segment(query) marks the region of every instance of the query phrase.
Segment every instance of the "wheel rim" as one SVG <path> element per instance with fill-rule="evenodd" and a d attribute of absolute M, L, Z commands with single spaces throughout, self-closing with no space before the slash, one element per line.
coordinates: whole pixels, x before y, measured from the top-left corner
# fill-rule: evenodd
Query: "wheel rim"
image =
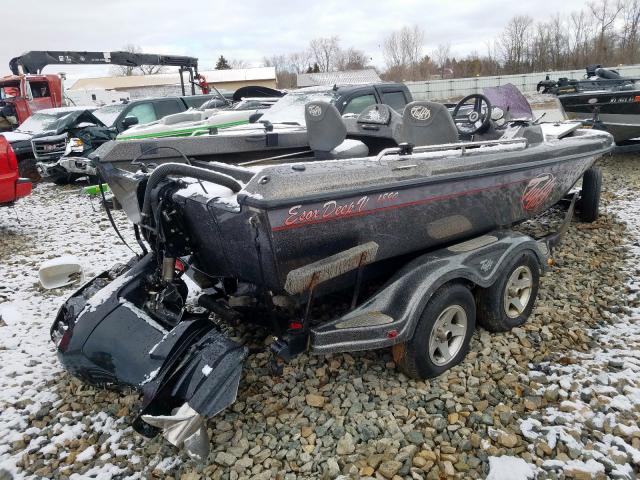
<path fill-rule="evenodd" d="M 429 337 L 429 356 L 431 361 L 436 365 L 440 366 L 448 364 L 459 352 L 463 345 L 468 326 L 467 315 L 464 309 L 459 305 L 452 305 L 444 309 L 435 321 Z"/>
<path fill-rule="evenodd" d="M 504 309 L 507 316 L 511 318 L 515 318 L 521 315 L 526 309 L 531 298 L 533 282 L 533 276 L 529 267 L 522 265 L 515 269 L 510 276 L 506 284 L 504 295 Z"/>

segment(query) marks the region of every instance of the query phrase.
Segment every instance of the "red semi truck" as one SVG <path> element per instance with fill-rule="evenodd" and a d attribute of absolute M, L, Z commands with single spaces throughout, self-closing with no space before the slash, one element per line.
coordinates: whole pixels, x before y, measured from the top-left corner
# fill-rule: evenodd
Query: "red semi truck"
<path fill-rule="evenodd" d="M 16 200 L 31 193 L 32 186 L 31 182 L 26 179 L 19 178 L 18 169 L 18 165 L 16 156 L 8 141 L 2 136 L 0 136 L 0 206 L 13 204 Z"/>
<path fill-rule="evenodd" d="M 10 75 L 0 79 L 0 131 L 13 130 L 38 110 L 62 106 L 63 99 L 62 90 L 62 79 L 57 75 Z"/>

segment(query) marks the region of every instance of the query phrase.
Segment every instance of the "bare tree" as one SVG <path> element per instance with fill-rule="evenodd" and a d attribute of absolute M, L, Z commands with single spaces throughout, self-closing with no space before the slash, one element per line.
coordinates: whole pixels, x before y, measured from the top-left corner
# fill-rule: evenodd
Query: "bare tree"
<path fill-rule="evenodd" d="M 278 88 L 291 88 L 296 86 L 296 72 L 292 72 L 290 69 L 290 65 L 285 55 L 279 54 L 281 55 L 273 55 L 270 57 L 265 57 L 263 60 L 263 65 L 269 67 L 274 67 L 276 72 L 276 80 Z"/>
<path fill-rule="evenodd" d="M 311 58 L 311 52 L 308 50 L 304 50 L 299 52 L 295 52 L 288 55 L 287 60 L 288 63 L 293 72 L 297 73 L 303 73 L 309 66 Z"/>
<path fill-rule="evenodd" d="M 640 58 L 640 0 L 627 0 L 623 7 L 622 13 L 621 52 L 623 59 L 630 63 L 636 63 Z"/>
<path fill-rule="evenodd" d="M 416 25 L 411 27 L 405 26 L 401 30 L 392 32 L 383 42 L 383 55 L 388 68 L 387 72 L 392 79 L 399 80 L 411 80 L 416 74 L 419 69 L 416 68 L 422 57 L 422 50 L 424 42 L 424 31 Z"/>
<path fill-rule="evenodd" d="M 527 68 L 526 63 L 529 51 L 529 43 L 533 21 L 531 17 L 525 15 L 513 16 L 506 26 L 500 38 L 500 44 L 503 56 L 503 60 L 506 67 L 510 69 L 515 73 L 523 73 Z"/>
<path fill-rule="evenodd" d="M 238 59 L 232 59 L 228 61 L 232 69 L 241 69 L 248 68 L 249 66 L 248 62 L 244 60 Z"/>
<path fill-rule="evenodd" d="M 339 36 L 333 36 L 331 37 L 324 37 L 311 40 L 310 45 L 310 49 L 313 58 L 320 68 L 321 72 L 327 72 L 333 70 L 340 51 L 339 42 Z"/>
<path fill-rule="evenodd" d="M 450 58 L 450 53 L 451 47 L 449 43 L 444 44 L 442 43 L 437 45 L 437 47 L 433 54 L 433 58 L 434 57 L 438 65 L 440 73 L 440 78 L 444 78 L 446 68 Z"/>
<path fill-rule="evenodd" d="M 350 47 L 345 50 L 340 50 L 337 55 L 335 66 L 336 70 L 341 71 L 358 70 L 367 68 L 371 59 L 361 50 L 355 49 L 354 47 Z"/>
<path fill-rule="evenodd" d="M 610 43 L 612 40 L 608 34 L 618 16 L 623 8 L 623 4 L 619 0 L 615 3 L 611 0 L 600 0 L 588 3 L 590 11 L 597 23 L 598 31 L 598 36 L 596 44 L 596 60 L 599 62 L 606 62 L 609 58 L 608 53 L 611 47 Z"/>

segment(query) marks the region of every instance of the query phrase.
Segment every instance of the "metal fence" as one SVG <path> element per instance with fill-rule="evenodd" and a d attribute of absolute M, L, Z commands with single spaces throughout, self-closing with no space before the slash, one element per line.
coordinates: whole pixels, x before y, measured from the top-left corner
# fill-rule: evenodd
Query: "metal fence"
<path fill-rule="evenodd" d="M 415 100 L 438 100 L 464 96 L 474 93 L 481 93 L 483 87 L 494 87 L 509 83 L 513 84 L 523 92 L 535 92 L 537 83 L 549 75 L 550 79 L 555 80 L 561 77 L 580 79 L 585 76 L 585 69 L 574 70 L 542 72 L 518 75 L 506 75 L 486 77 L 478 77 L 438 80 L 426 81 L 405 82 Z M 632 65 L 615 68 L 624 76 L 640 77 L 640 65 Z"/>

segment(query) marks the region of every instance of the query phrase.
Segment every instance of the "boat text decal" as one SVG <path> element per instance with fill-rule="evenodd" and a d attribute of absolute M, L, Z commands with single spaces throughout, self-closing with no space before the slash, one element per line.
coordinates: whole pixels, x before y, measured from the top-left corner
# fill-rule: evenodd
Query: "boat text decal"
<path fill-rule="evenodd" d="M 523 193 L 521 201 L 525 211 L 533 211 L 543 206 L 548 199 L 555 185 L 556 181 L 555 177 L 551 173 L 542 174 L 530 180 Z"/>
<path fill-rule="evenodd" d="M 373 196 L 363 196 L 358 199 L 342 201 L 331 200 L 326 202 L 319 208 L 304 209 L 302 205 L 297 205 L 290 208 L 284 222 L 284 226 L 290 226 L 298 224 L 312 223 L 317 221 L 355 215 L 367 210 L 370 205 L 374 208 L 394 203 L 399 199 L 399 192 L 394 191 L 390 192 L 386 192 Z"/>

